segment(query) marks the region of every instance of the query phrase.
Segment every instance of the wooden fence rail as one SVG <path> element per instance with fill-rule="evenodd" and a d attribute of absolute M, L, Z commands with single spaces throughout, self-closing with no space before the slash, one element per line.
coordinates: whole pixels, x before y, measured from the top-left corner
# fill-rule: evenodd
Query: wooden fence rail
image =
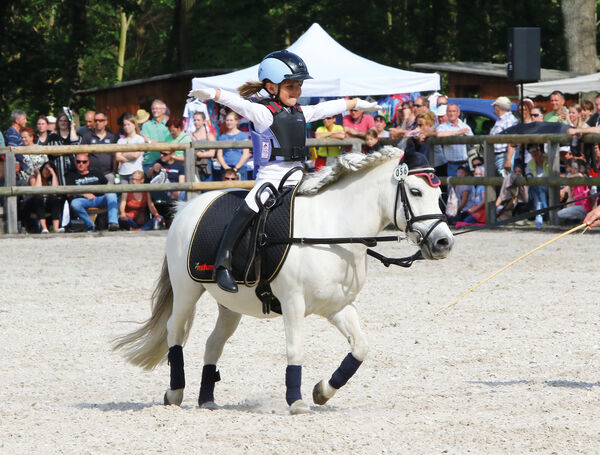
<path fill-rule="evenodd" d="M 482 145 L 484 152 L 484 159 L 487 177 L 453 177 L 442 180 L 445 185 L 467 184 L 472 185 L 482 184 L 486 186 L 486 223 L 493 225 L 496 221 L 495 212 L 496 188 L 502 184 L 502 177 L 495 177 L 494 158 L 494 144 L 545 144 L 549 156 L 550 168 L 550 176 L 543 178 L 517 179 L 516 185 L 549 186 L 549 205 L 558 204 L 559 187 L 563 185 L 593 185 L 600 186 L 600 179 L 584 178 L 560 178 L 559 173 L 559 148 L 561 144 L 570 144 L 572 138 L 567 135 L 548 134 L 536 135 L 518 135 L 431 137 L 426 140 L 431 145 L 448 145 L 453 144 Z M 6 172 L 5 177 L 5 186 L 0 188 L 0 197 L 5 197 L 4 212 L 8 233 L 17 233 L 16 197 L 20 195 L 39 194 L 77 194 L 86 192 L 103 193 L 118 193 L 134 191 L 167 191 L 182 190 L 188 192 L 188 196 L 195 191 L 203 191 L 227 188 L 252 188 L 253 181 L 225 182 L 195 182 L 160 184 L 124 185 L 101 185 L 81 187 L 74 186 L 52 187 L 16 187 L 16 177 L 13 172 Z M 9 147 L 0 147 L 0 154 L 5 156 L 5 169 L 14 169 L 16 162 L 15 154 L 43 154 L 52 155 L 86 153 L 108 153 L 142 151 L 184 150 L 185 156 L 184 166 L 186 176 L 195 176 L 196 150 L 235 148 L 253 148 L 250 140 L 243 141 L 204 141 L 188 143 L 152 143 L 125 145 L 121 144 Z M 308 147 L 331 146 L 350 147 L 352 151 L 360 151 L 364 141 L 359 139 L 349 138 L 345 139 L 307 139 Z M 580 137 L 583 143 L 600 143 L 600 135 L 590 134 Z M 557 224 L 556 214 L 554 210 L 550 215 L 551 224 Z M 398 140 L 382 139 L 383 144 L 395 144 Z"/>

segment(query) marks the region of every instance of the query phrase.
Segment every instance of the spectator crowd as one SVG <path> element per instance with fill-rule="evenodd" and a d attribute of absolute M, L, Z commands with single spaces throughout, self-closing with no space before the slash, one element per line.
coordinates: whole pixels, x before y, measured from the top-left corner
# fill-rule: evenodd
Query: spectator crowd
<path fill-rule="evenodd" d="M 183 182 L 191 178 L 197 181 L 252 179 L 252 152 L 246 148 L 233 148 L 196 150 L 196 171 L 194 176 L 185 176 L 184 155 L 185 143 L 216 140 L 237 141 L 249 139 L 246 124 L 233 112 L 222 112 L 222 124 L 214 121 L 204 104 L 195 99 L 187 105 L 182 118 L 173 116 L 164 102 L 156 98 L 152 103 L 150 113 L 143 109 L 120 115 L 117 132 L 109 131 L 106 112 L 86 111 L 78 128 L 69 109 L 56 116 L 48 115 L 36 118 L 36 129 L 29 127 L 26 113 L 20 110 L 12 111 L 9 127 L 0 136 L 0 146 L 57 146 L 87 144 L 137 144 L 174 142 L 183 144 L 181 150 L 75 154 L 17 154 L 16 171 L 17 185 L 43 186 Z M 359 138 L 364 140 L 363 153 L 370 153 L 387 144 L 405 140 L 405 146 L 429 157 L 439 176 L 485 176 L 482 148 L 464 144 L 430 145 L 429 137 L 473 136 L 473 127 L 463 118 L 459 104 L 449 102 L 446 96 L 435 94 L 427 97 L 392 96 L 380 101 L 384 109 L 371 115 L 360 110 L 353 110 L 342 116 L 325 118 L 314 131 L 314 137 L 325 139 Z M 93 231 L 97 229 L 151 229 L 170 225 L 170 202 L 186 198 L 182 191 L 156 191 L 151 193 L 140 192 L 95 194 L 91 192 L 66 196 L 38 195 L 21 198 L 18 204 L 20 228 L 32 232 L 63 232 L 67 229 Z M 516 125 L 542 122 L 562 124 L 572 140 L 560 148 L 561 175 L 569 177 L 598 176 L 600 153 L 599 145 L 583 144 L 580 139 L 583 134 L 600 133 L 600 94 L 595 100 L 566 106 L 564 94 L 555 90 L 550 97 L 550 109 L 527 98 L 523 100 L 521 113 L 512 112 L 510 99 L 500 96 L 492 103 L 497 119 L 488 134 L 497 135 Z M 520 213 L 548 208 L 548 188 L 539 186 L 517 187 L 513 183 L 519 175 L 538 177 L 549 175 L 548 152 L 543 144 L 532 144 L 522 147 L 505 144 L 494 144 L 493 170 L 505 179 L 496 202 L 498 216 L 501 220 Z M 449 188 L 446 196 L 447 212 L 452 223 L 481 223 L 485 221 L 485 186 L 461 185 Z M 561 202 L 574 201 L 558 212 L 559 220 L 566 222 L 580 222 L 594 206 L 594 198 L 586 198 L 595 189 L 581 186 L 567 186 L 561 189 Z M 315 148 L 309 166 L 312 171 L 331 164 L 347 149 L 342 146 L 328 145 Z M 541 213 L 532 221 L 540 227 L 547 217 Z M 0 163 L 0 179 L 3 185 L 5 165 Z"/>

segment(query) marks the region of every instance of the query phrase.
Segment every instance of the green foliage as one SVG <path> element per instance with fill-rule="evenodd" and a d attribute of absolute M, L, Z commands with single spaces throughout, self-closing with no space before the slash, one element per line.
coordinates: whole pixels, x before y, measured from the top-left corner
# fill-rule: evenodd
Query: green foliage
<path fill-rule="evenodd" d="M 409 68 L 411 63 L 431 61 L 485 61 L 501 63 L 506 62 L 507 28 L 513 26 L 540 26 L 542 30 L 542 66 L 546 68 L 567 69 L 560 2 L 556 0 L 531 0 L 527 2 L 475 0 L 381 0 L 374 5 L 338 0 L 287 0 L 277 3 L 259 0 L 105 0 L 6 0 L 0 3 L 0 13 L 4 19 L 0 34 L 0 85 L 0 123 L 4 129 L 11 109 L 24 109 L 32 120 L 37 114 L 57 113 L 62 105 L 70 104 L 81 110 L 94 105 L 91 97 L 71 97 L 74 91 L 115 83 L 122 11 L 133 18 L 127 36 L 124 73 L 124 81 L 189 69 L 242 68 L 256 63 L 269 52 L 284 48 L 299 37 L 314 22 L 318 22 L 342 45 L 362 56 L 394 67 Z"/>

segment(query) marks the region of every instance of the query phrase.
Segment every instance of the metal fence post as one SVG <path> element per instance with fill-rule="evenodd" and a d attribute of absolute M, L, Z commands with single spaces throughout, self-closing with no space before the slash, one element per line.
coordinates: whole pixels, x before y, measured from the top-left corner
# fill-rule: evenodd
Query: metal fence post
<path fill-rule="evenodd" d="M 185 150 L 184 161 L 185 172 L 186 182 L 195 182 L 196 155 L 195 150 L 192 143 L 188 143 Z M 186 200 L 190 200 L 192 197 L 192 192 L 187 190 L 186 195 Z"/>
<path fill-rule="evenodd" d="M 486 185 L 485 194 L 485 210 L 486 224 L 491 225 L 496 224 L 496 192 L 494 186 Z M 486 140 L 483 140 L 482 144 L 484 153 L 484 158 L 485 176 L 496 176 L 494 148 L 493 144 L 488 144 Z"/>
<path fill-rule="evenodd" d="M 7 232 L 10 234 L 18 233 L 17 197 L 18 196 L 10 196 L 5 198 L 5 206 L 6 216 Z M 5 184 L 7 187 L 16 186 L 16 160 L 14 151 L 10 150 L 6 152 L 5 159 Z"/>
<path fill-rule="evenodd" d="M 560 177 L 560 143 L 555 143 L 550 140 L 547 143 L 549 166 L 549 177 Z M 548 205 L 551 206 L 558 204 L 560 201 L 560 187 L 556 186 L 550 186 L 548 189 Z M 558 225 L 559 223 L 556 209 L 549 212 L 549 221 L 551 225 Z"/>

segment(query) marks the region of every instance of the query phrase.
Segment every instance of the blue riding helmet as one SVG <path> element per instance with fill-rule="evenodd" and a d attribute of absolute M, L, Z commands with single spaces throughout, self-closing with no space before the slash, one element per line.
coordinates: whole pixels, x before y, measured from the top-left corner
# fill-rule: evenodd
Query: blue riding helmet
<path fill-rule="evenodd" d="M 261 61 L 258 72 L 259 79 L 262 83 L 267 79 L 274 84 L 278 84 L 287 79 L 301 81 L 312 78 L 309 74 L 305 62 L 299 56 L 286 50 L 281 50 L 269 54 Z"/>

